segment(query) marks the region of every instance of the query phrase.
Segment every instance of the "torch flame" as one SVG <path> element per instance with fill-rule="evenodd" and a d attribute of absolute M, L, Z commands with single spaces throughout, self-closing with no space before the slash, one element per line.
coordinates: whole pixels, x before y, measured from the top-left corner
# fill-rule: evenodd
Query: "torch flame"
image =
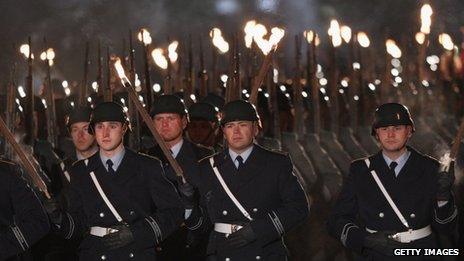
<path fill-rule="evenodd" d="M 341 32 L 340 30 L 341 36 L 346 43 L 349 43 L 351 39 L 352 33 L 352 32 L 351 28 L 345 25 L 344 24 L 341 28 Z"/>
<path fill-rule="evenodd" d="M 388 39 L 386 42 L 386 48 L 388 53 L 393 57 L 398 59 L 399 58 L 402 56 L 402 53 L 400 49 L 397 45 L 395 41 L 391 39 Z"/>
<path fill-rule="evenodd" d="M 276 46 L 284 36 L 285 34 L 285 30 L 281 28 L 277 27 L 273 27 L 271 30 L 271 35 L 269 39 L 269 43 L 271 46 L 272 47 Z"/>
<path fill-rule="evenodd" d="M 441 35 L 440 33 L 438 40 L 439 38 L 439 43 L 442 45 L 445 50 L 452 51 L 454 47 L 454 44 L 452 39 L 449 34 L 443 33 Z"/>
<path fill-rule="evenodd" d="M 229 45 L 225 40 L 222 35 L 222 33 L 220 29 L 218 28 L 213 28 L 210 32 L 210 36 L 212 39 L 213 45 L 216 46 L 221 53 L 227 53 L 229 49 Z"/>
<path fill-rule="evenodd" d="M 20 46 L 20 53 L 21 53 L 27 58 L 29 58 L 30 48 L 28 44 L 24 44 Z M 34 59 L 34 55 L 32 54 L 31 53 L 31 58 Z"/>
<path fill-rule="evenodd" d="M 244 28 L 245 36 L 244 38 L 246 47 L 249 48 L 251 48 L 252 43 L 255 30 L 256 25 L 256 21 L 255 20 L 251 20 L 247 22 Z"/>
<path fill-rule="evenodd" d="M 178 55 L 176 51 L 179 44 L 179 42 L 177 41 L 173 41 L 168 47 L 168 56 L 171 62 L 171 63 L 175 63 L 177 61 L 178 57 Z"/>
<path fill-rule="evenodd" d="M 431 21 L 431 17 L 433 13 L 433 11 L 430 5 L 428 4 L 424 4 L 421 9 L 421 13 L 420 17 L 421 21 L 421 27 L 420 31 L 425 34 L 429 34 L 430 33 Z"/>
<path fill-rule="evenodd" d="M 357 40 L 361 47 L 366 48 L 370 46 L 370 41 L 368 35 L 364 32 L 358 32 L 357 35 Z"/>
<path fill-rule="evenodd" d="M 49 60 L 53 60 L 55 57 L 55 53 L 53 48 L 48 48 L 46 52 L 46 58 Z"/>
<path fill-rule="evenodd" d="M 338 21 L 334 19 L 335 20 L 331 20 L 330 25 L 328 32 L 328 35 L 331 36 L 333 46 L 335 47 L 339 47 L 341 45 L 342 41 L 341 35 L 340 28 Z"/>
<path fill-rule="evenodd" d="M 116 70 L 118 75 L 122 82 L 124 82 L 124 79 L 128 80 L 125 74 L 124 69 L 122 65 L 121 61 L 119 57 L 117 57 L 114 63 L 114 66 Z"/>
<path fill-rule="evenodd" d="M 167 69 L 168 65 L 168 62 L 165 56 L 164 55 L 164 51 L 160 48 L 155 48 L 151 53 L 153 59 L 156 65 L 160 67 L 162 69 Z"/>
<path fill-rule="evenodd" d="M 151 44 L 152 40 L 151 36 L 147 29 L 143 28 L 142 28 L 138 34 L 138 39 L 139 41 L 144 43 L 144 45 L 148 45 Z"/>
<path fill-rule="evenodd" d="M 421 45 L 425 42 L 425 33 L 421 32 L 419 32 L 415 34 L 415 39 L 417 42 L 418 43 Z"/>
<path fill-rule="evenodd" d="M 305 30 L 303 33 L 304 36 L 309 44 L 311 44 L 314 38 L 315 38 L 316 43 L 315 41 L 316 46 L 319 46 L 320 42 L 320 39 L 318 35 L 316 34 L 311 30 L 307 31 Z"/>
<path fill-rule="evenodd" d="M 47 59 L 47 55 L 45 51 L 41 53 L 40 58 L 40 59 L 44 61 L 45 60 Z"/>

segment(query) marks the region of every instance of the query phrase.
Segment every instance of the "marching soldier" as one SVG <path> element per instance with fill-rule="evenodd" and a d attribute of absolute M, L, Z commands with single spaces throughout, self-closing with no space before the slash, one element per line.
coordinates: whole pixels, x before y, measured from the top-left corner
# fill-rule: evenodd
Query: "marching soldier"
<path fill-rule="evenodd" d="M 360 254 L 359 260 L 396 260 L 400 257 L 394 257 L 394 249 L 401 248 L 437 248 L 436 235 L 431 231 L 439 231 L 445 233 L 450 233 L 455 225 L 457 213 L 451 190 L 454 179 L 453 167 L 448 171 L 439 171 L 439 164 L 436 160 L 421 154 L 412 148 L 406 145 L 415 130 L 413 121 L 407 108 L 399 103 L 388 103 L 382 105 L 376 110 L 372 133 L 381 144 L 381 151 L 376 154 L 364 159 L 354 161 L 351 165 L 349 175 L 345 178 L 342 190 L 328 222 L 328 231 L 334 237 L 340 240 L 344 246 Z M 420 257 L 407 256 L 407 260 L 423 260 L 424 256 Z"/>
<path fill-rule="evenodd" d="M 203 145 L 207 147 L 213 147 L 215 148 L 219 145 L 218 138 L 219 127 L 218 112 L 219 109 L 210 103 L 202 102 L 197 103 L 193 103 L 189 108 L 189 122 L 187 128 L 188 136 L 192 142 Z"/>
<path fill-rule="evenodd" d="M 96 153 L 98 149 L 94 136 L 88 132 L 91 110 L 88 106 L 73 110 L 67 117 L 66 124 L 75 148 L 75 153 L 52 166 L 52 171 L 50 172 L 51 186 L 51 191 L 54 196 L 53 199 L 44 202 L 44 206 L 48 213 L 52 214 L 58 207 L 62 210 L 67 211 L 69 204 L 69 200 L 70 171 L 73 164 L 78 160 L 86 159 Z M 67 240 L 63 241 L 62 238 L 54 234 L 50 234 L 39 243 L 34 251 L 34 258 L 40 261 L 39 257 L 45 260 L 77 260 L 77 249 L 80 238 L 73 238 L 73 240 Z"/>
<path fill-rule="evenodd" d="M 197 145 L 191 142 L 183 136 L 184 130 L 189 122 L 187 111 L 184 104 L 181 99 L 174 95 L 162 95 L 155 100 L 152 107 L 151 113 L 155 126 L 176 160 L 187 175 L 187 180 L 191 176 L 200 175 L 197 162 L 201 159 L 213 153 L 211 150 L 203 146 Z M 188 230 L 183 226 L 162 243 L 158 256 L 160 260 L 203 260 L 206 248 L 206 242 L 202 242 L 200 238 L 191 238 L 193 234 L 188 235 Z M 169 166 L 166 158 L 158 145 L 149 150 L 148 154 L 160 158 L 164 165 L 168 177 L 177 187 L 183 200 L 185 208 L 189 209 L 185 214 L 187 217 L 190 213 L 193 205 L 194 189 L 177 178 L 171 167 Z"/>
<path fill-rule="evenodd" d="M 122 107 L 115 102 L 105 102 L 98 105 L 91 114 L 90 130 L 94 133 L 100 151 L 87 159 L 76 162 L 71 170 L 70 199 L 70 208 L 68 212 L 55 211 L 56 215 L 50 215 L 52 221 L 57 232 L 68 239 L 74 236 L 84 236 L 79 248 L 79 260 L 155 260 L 155 247 L 178 227 L 182 221 L 183 209 L 174 187 L 166 178 L 160 162 L 154 158 L 136 153 L 124 146 L 123 141 L 124 134 L 130 129 L 130 123 Z"/>
<path fill-rule="evenodd" d="M 37 196 L 25 181 L 20 176 L 18 167 L 12 163 L 4 160 L 0 160 L 0 210 L 0 260 L 6 260 L 10 261 L 19 260 L 33 260 L 26 252 L 37 241 L 48 233 L 50 228 L 47 216 Z"/>
<path fill-rule="evenodd" d="M 200 188 L 202 202 L 206 205 L 204 211 L 215 229 L 210 233 L 207 255 L 212 260 L 286 260 L 287 253 L 283 240 L 283 235 L 288 231 L 303 222 L 308 216 L 309 211 L 307 199 L 301 186 L 293 174 L 293 165 L 288 155 L 270 151 L 253 142 L 259 131 L 259 118 L 253 105 L 243 100 L 236 100 L 225 105 L 221 123 L 227 145 L 223 151 L 200 161 L 201 175 L 192 179 L 193 184 Z M 187 220 L 192 224 L 198 223 L 192 230 L 199 230 L 208 223 L 199 218 L 197 223 L 193 220 Z M 191 219 L 199 217 L 192 213 Z"/>

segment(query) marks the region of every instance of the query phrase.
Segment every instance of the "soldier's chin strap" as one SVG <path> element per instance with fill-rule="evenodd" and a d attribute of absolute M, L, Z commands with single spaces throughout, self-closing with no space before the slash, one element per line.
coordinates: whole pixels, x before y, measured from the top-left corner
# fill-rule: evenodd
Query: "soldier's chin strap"
<path fill-rule="evenodd" d="M 376 172 L 372 169 L 370 172 L 381 191 L 391 207 L 404 226 L 409 229 L 410 229 L 409 225 L 407 221 L 402 214 L 390 196 L 380 180 Z M 367 157 L 365 160 L 368 170 L 370 167 L 370 161 Z"/>

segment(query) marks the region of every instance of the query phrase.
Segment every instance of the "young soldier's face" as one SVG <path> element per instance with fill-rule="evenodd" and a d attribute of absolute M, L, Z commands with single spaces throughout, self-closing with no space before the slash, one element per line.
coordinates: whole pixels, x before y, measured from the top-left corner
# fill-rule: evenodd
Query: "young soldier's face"
<path fill-rule="evenodd" d="M 160 113 L 153 117 L 156 129 L 164 141 L 168 142 L 173 141 L 182 137 L 183 131 L 187 124 L 186 118 L 175 113 Z"/>
<path fill-rule="evenodd" d="M 225 124 L 223 128 L 224 137 L 227 141 L 229 148 L 239 153 L 249 147 L 253 142 L 255 136 L 257 135 L 259 130 L 257 125 L 253 122 L 249 121 L 236 121 L 230 122 Z"/>
<path fill-rule="evenodd" d="M 214 125 L 215 123 L 207 121 L 208 120 L 191 120 L 187 127 L 188 136 L 193 143 L 206 145 L 203 143 L 210 139 L 213 139 L 215 135 L 214 130 Z"/>
<path fill-rule="evenodd" d="M 70 128 L 70 132 L 72 139 L 77 151 L 86 151 L 90 149 L 93 145 L 95 141 L 95 137 L 92 135 L 88 133 L 89 123 L 87 122 L 77 122 L 72 124 Z"/>
<path fill-rule="evenodd" d="M 397 126 L 390 126 L 377 128 L 376 131 L 377 138 L 381 145 L 382 149 L 388 152 L 393 152 L 401 150 L 405 145 L 408 139 L 412 134 L 412 127 L 408 125 L 399 125 Z"/>
<path fill-rule="evenodd" d="M 101 149 L 107 151 L 112 151 L 122 144 L 123 138 L 127 128 L 126 125 L 120 122 L 116 122 L 110 121 L 112 122 L 100 122 L 95 124 L 95 137 L 100 148 Z"/>

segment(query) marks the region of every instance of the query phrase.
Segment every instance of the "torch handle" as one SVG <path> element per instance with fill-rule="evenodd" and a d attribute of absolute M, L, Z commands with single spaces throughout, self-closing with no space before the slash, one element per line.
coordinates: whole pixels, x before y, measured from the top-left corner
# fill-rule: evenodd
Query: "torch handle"
<path fill-rule="evenodd" d="M 16 141 L 13 135 L 9 130 L 4 121 L 0 115 L 0 130 L 3 135 L 8 142 L 13 147 L 14 151 L 18 154 L 21 164 L 31 178 L 33 182 L 38 189 L 43 192 L 48 199 L 51 198 L 47 188 L 44 182 L 33 165 L 27 157 L 25 153 Z"/>
<path fill-rule="evenodd" d="M 163 152 L 174 171 L 177 176 L 182 177 L 182 179 L 185 183 L 185 178 L 183 174 L 183 171 L 180 166 L 174 158 L 156 129 L 151 118 L 141 103 L 138 99 L 137 95 L 135 90 L 130 83 L 126 78 L 123 83 L 127 90 L 130 98 L 133 102 L 137 110 L 140 114 L 143 120 L 149 129 L 158 144 Z"/>

